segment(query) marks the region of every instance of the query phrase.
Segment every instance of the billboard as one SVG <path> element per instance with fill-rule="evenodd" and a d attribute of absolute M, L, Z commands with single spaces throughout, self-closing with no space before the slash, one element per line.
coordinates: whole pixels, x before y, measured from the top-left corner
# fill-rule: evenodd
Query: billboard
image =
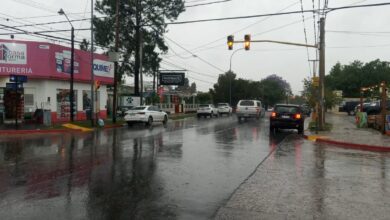
<path fill-rule="evenodd" d="M 24 44 L 16 43 L 12 43 L 0 42 L 0 64 L 27 64 L 27 60 L 26 45 Z"/>
<path fill-rule="evenodd" d="M 41 79 L 64 80 L 69 80 L 70 76 L 71 52 L 70 48 L 54 44 L 42 42 L 18 41 L 0 39 L 0 76 L 8 76 L 12 74 L 17 75 L 27 75 L 29 79 Z M 74 82 L 81 82 L 90 83 L 91 77 L 90 52 L 75 49 L 74 60 Z M 103 84 L 113 84 L 114 63 L 108 61 L 108 57 L 101 54 L 94 54 L 94 63 L 93 67 L 95 78 Z"/>
<path fill-rule="evenodd" d="M 185 74 L 181 72 L 161 72 L 160 75 L 160 85 L 175 85 L 180 86 L 184 85 L 185 81 Z"/>

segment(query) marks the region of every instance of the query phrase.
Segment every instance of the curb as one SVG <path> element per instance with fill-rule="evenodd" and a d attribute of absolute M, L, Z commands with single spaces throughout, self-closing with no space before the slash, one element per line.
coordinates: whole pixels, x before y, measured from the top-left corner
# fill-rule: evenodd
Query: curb
<path fill-rule="evenodd" d="M 62 133 L 77 132 L 81 132 L 81 130 L 77 130 L 63 129 L 56 129 L 52 130 L 2 130 L 0 131 L 0 135 L 3 134 L 16 134 L 14 135 L 23 134 L 40 134 L 57 133 Z"/>
<path fill-rule="evenodd" d="M 333 145 L 344 148 L 369 151 L 378 152 L 390 152 L 390 147 L 382 146 L 369 145 L 363 144 L 359 144 L 346 142 L 338 141 L 330 139 L 324 138 L 316 138 L 314 142 L 331 144 Z M 308 135 L 304 135 L 304 138 L 308 140 L 309 138 L 309 136 Z"/>

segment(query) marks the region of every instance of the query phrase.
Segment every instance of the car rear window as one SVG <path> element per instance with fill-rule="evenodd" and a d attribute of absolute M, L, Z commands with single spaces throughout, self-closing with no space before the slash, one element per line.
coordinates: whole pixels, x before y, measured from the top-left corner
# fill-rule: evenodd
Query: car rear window
<path fill-rule="evenodd" d="M 291 113 L 295 114 L 295 113 L 299 112 L 299 111 L 298 107 L 294 106 L 276 106 L 275 111 L 279 113 Z"/>
<path fill-rule="evenodd" d="M 136 107 L 130 110 L 143 110 L 147 107 L 142 106 L 138 106 L 140 107 Z"/>
<path fill-rule="evenodd" d="M 254 101 L 246 100 L 242 101 L 240 103 L 241 106 L 254 106 Z"/>
<path fill-rule="evenodd" d="M 204 108 L 205 107 L 209 107 L 209 105 L 202 104 L 200 105 L 199 106 L 199 107 Z"/>

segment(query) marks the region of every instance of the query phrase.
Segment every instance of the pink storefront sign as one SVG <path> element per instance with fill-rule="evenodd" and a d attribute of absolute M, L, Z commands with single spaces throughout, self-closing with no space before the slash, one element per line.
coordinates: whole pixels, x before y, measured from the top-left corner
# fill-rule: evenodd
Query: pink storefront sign
<path fill-rule="evenodd" d="M 27 75 L 31 79 L 69 80 L 70 76 L 70 64 L 71 52 L 70 48 L 54 44 L 42 42 L 19 41 L 9 40 L 0 40 L 0 76 L 8 76 L 11 74 Z M 81 82 L 90 83 L 91 77 L 91 72 L 90 53 L 86 51 L 76 50 L 74 58 L 74 82 Z M 114 64 L 108 61 L 108 57 L 100 54 L 94 54 L 94 65 L 93 65 L 95 80 L 99 80 L 103 84 L 113 84 Z"/>

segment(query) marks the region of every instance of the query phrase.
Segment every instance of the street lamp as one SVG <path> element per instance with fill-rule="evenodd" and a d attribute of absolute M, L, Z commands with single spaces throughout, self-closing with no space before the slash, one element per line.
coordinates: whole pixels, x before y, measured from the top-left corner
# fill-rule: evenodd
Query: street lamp
<path fill-rule="evenodd" d="M 59 16 L 60 15 L 64 15 L 68 21 L 71 26 L 71 68 L 70 73 L 71 77 L 70 86 L 70 93 L 69 97 L 70 105 L 70 121 L 73 122 L 74 120 L 74 90 L 73 86 L 74 82 L 74 28 L 71 22 L 66 14 L 62 8 L 58 11 Z"/>
<path fill-rule="evenodd" d="M 231 78 L 233 77 L 229 77 L 229 97 L 231 107 L 232 105 L 232 97 L 231 99 L 232 95 L 232 80 Z M 232 59 L 234 54 L 239 51 L 244 49 L 245 48 L 240 48 L 236 50 L 232 53 L 230 58 L 229 73 L 232 73 Z"/>

